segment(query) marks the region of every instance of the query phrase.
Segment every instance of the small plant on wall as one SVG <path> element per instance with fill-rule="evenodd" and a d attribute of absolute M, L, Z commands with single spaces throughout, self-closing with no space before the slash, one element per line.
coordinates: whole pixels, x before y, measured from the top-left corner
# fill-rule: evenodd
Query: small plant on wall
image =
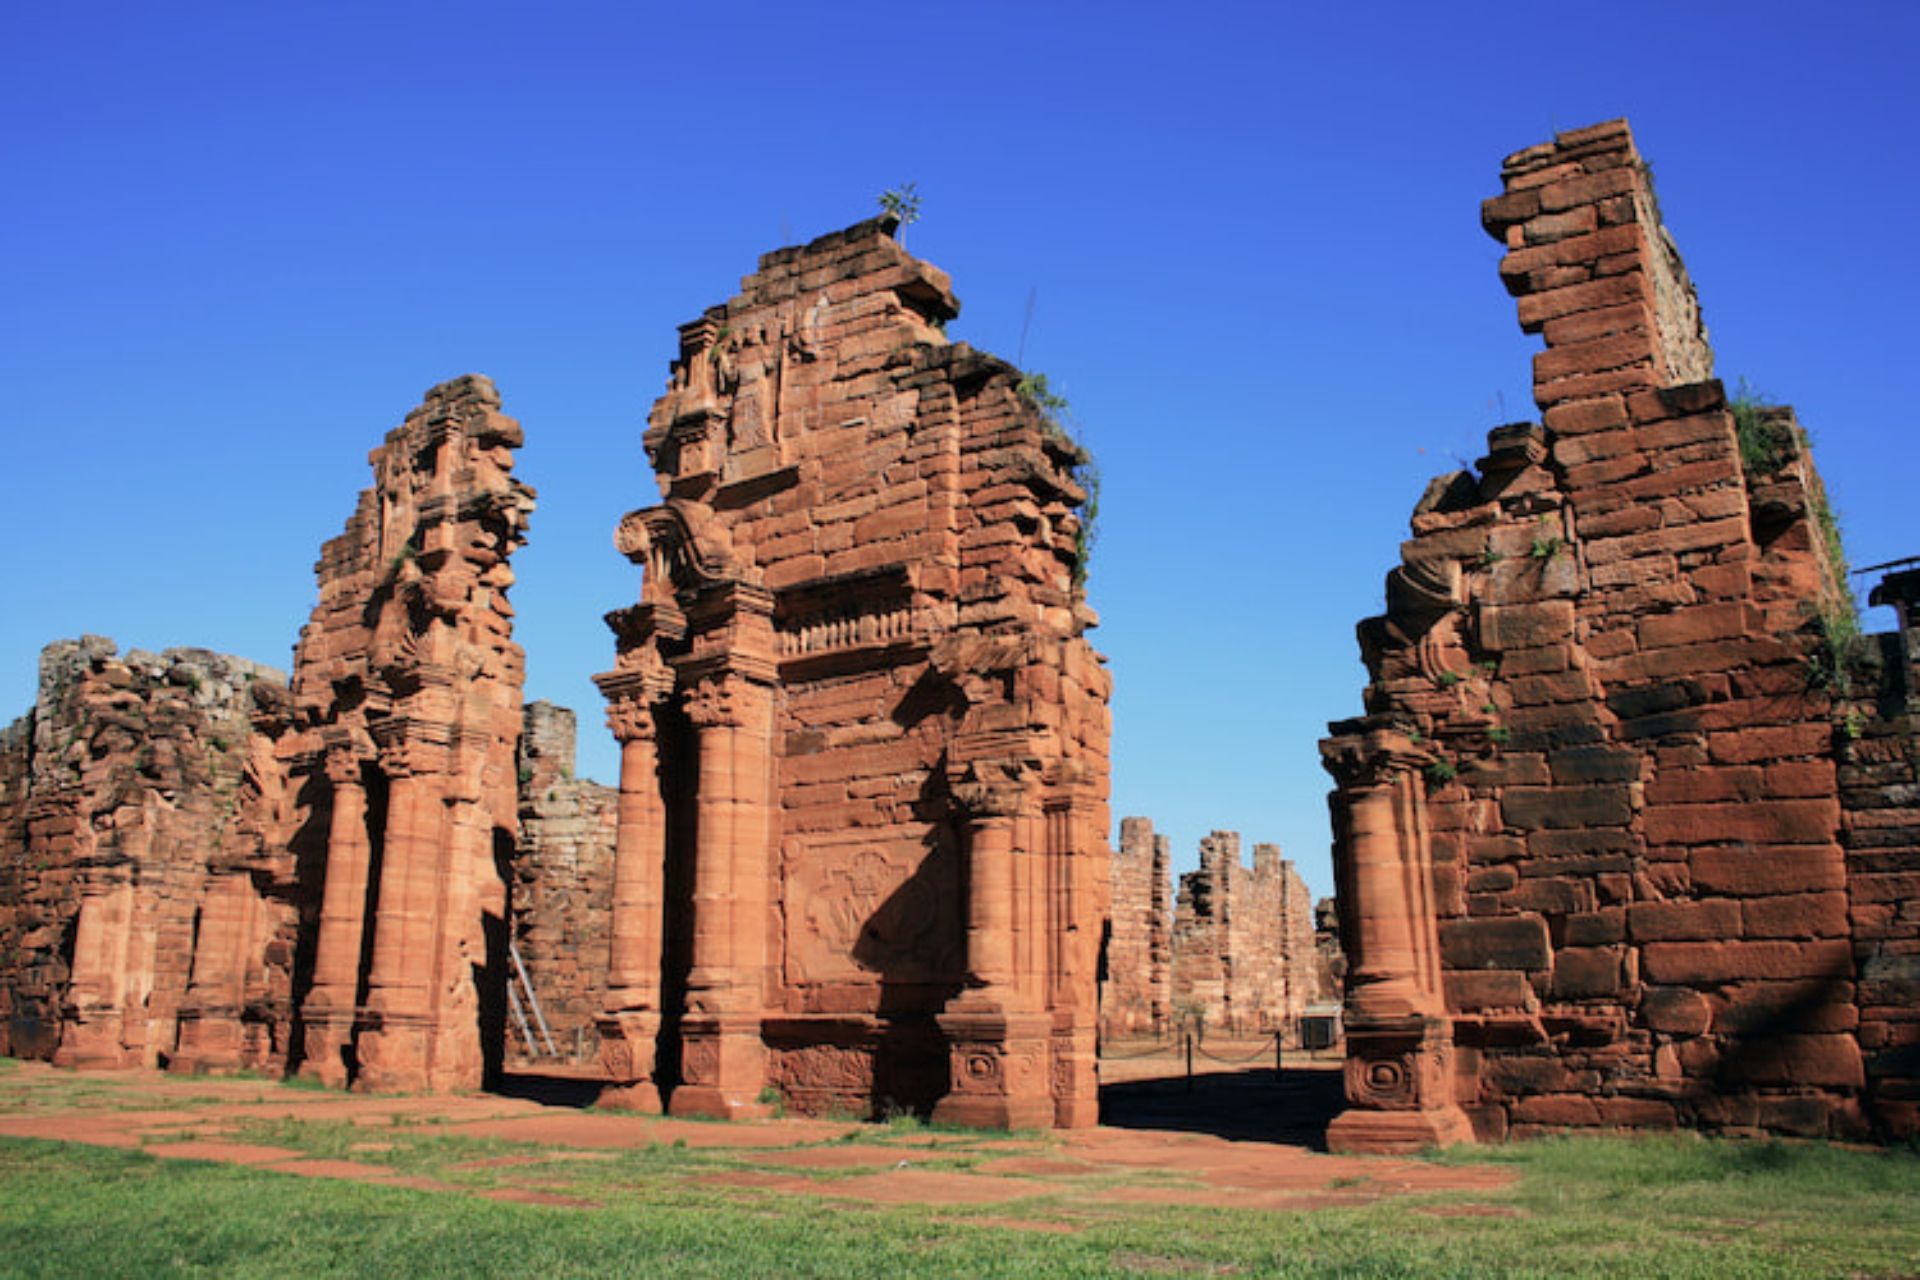
<path fill-rule="evenodd" d="M 1075 536 L 1075 551 L 1072 578 L 1075 587 L 1084 587 L 1088 576 L 1093 549 L 1097 541 L 1101 490 L 1101 471 L 1091 452 L 1069 427 L 1071 406 L 1067 398 L 1052 389 L 1045 373 L 1027 373 L 1014 385 L 1018 397 L 1040 413 L 1049 436 L 1075 453 L 1079 459 L 1071 468 L 1072 479 L 1087 495 L 1079 511 L 1079 526 Z"/>

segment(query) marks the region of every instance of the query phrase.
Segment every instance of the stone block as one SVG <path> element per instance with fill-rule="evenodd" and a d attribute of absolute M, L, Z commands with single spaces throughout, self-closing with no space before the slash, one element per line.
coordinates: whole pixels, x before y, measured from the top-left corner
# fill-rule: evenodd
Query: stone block
<path fill-rule="evenodd" d="M 1645 824 L 1646 839 L 1652 844 L 1697 845 L 1741 841 L 1778 845 L 1809 844 L 1836 838 L 1839 824 L 1838 799 L 1817 800 L 1757 801 L 1738 804 L 1663 805 L 1647 809 Z"/>
<path fill-rule="evenodd" d="M 1849 931 L 1848 895 L 1840 892 L 1746 898 L 1742 910 L 1743 932 L 1748 938 L 1799 938 L 1803 939 L 1845 937 Z"/>
<path fill-rule="evenodd" d="M 1740 1040 L 1728 1047 L 1721 1062 L 1732 1079 L 1765 1085 L 1818 1086 L 1861 1089 L 1866 1081 L 1859 1045 L 1848 1035 L 1773 1034 Z"/>
<path fill-rule="evenodd" d="M 1536 603 L 1486 607 L 1479 614 L 1480 637 L 1483 647 L 1496 652 L 1561 644 L 1572 638 L 1574 615 L 1572 602 L 1568 600 L 1550 600 Z"/>
<path fill-rule="evenodd" d="M 1622 992 L 1622 953 L 1620 949 L 1609 947 L 1562 947 L 1555 955 L 1551 990 L 1554 998 L 1561 1000 L 1581 1000 L 1616 997 Z"/>
<path fill-rule="evenodd" d="M 1449 971 L 1442 978 L 1449 1008 L 1459 1012 L 1475 1012 L 1487 1010 L 1530 1008 L 1536 1003 L 1533 990 L 1523 973 L 1509 970 Z"/>
<path fill-rule="evenodd" d="M 1627 907 L 1627 919 L 1630 936 L 1637 942 L 1686 940 L 1736 939 L 1742 935 L 1740 903 L 1729 899 L 1707 899 L 1694 901 L 1635 902 Z"/>
<path fill-rule="evenodd" d="M 1714 1012 L 1713 1031 L 1726 1035 L 1760 1036 L 1787 1031 L 1828 1034 L 1852 1031 L 1859 1024 L 1855 986 L 1844 973 L 1825 977 L 1765 980 L 1758 974 L 1751 980 L 1734 982 L 1721 988 L 1712 999 Z"/>
<path fill-rule="evenodd" d="M 1509 788 L 1501 798 L 1502 816 L 1507 826 L 1524 830 L 1544 828 L 1578 828 L 1592 826 L 1626 825 L 1632 818 L 1631 795 L 1625 786 L 1592 785 L 1573 787 L 1533 788 Z"/>
<path fill-rule="evenodd" d="M 1652 1030 L 1674 1035 L 1693 1036 L 1704 1034 L 1713 1023 L 1713 1007 L 1705 996 L 1696 991 L 1682 987 L 1648 987 L 1643 990 L 1639 1007 L 1641 1021 Z"/>
<path fill-rule="evenodd" d="M 1820 892 L 1845 888 L 1845 868 L 1837 846 L 1779 846 L 1759 848 L 1738 846 L 1693 849 L 1688 858 L 1693 883 L 1701 892 L 1749 897 Z"/>
<path fill-rule="evenodd" d="M 1439 927 L 1441 950 L 1446 963 L 1458 969 L 1544 970 L 1551 966 L 1551 945 L 1545 921 L 1536 915 L 1502 918 L 1454 920 L 1442 922 Z"/>
<path fill-rule="evenodd" d="M 1829 978 L 1851 973 L 1851 948 L 1844 942 L 1718 941 L 1710 942 L 1651 942 L 1642 949 L 1644 971 L 1650 982 L 1677 985 L 1712 984 L 1757 979 Z"/>

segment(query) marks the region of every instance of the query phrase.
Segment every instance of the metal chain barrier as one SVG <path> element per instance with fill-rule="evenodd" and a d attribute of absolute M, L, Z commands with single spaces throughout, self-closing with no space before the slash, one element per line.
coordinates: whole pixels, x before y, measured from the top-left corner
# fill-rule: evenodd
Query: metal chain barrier
<path fill-rule="evenodd" d="M 1195 1049 L 1200 1055 L 1215 1062 L 1227 1065 L 1242 1065 L 1270 1056 L 1272 1051 L 1278 1047 L 1279 1032 L 1268 1037 L 1255 1052 L 1245 1057 L 1229 1058 L 1216 1055 L 1197 1043 Z"/>
<path fill-rule="evenodd" d="M 1125 1061 L 1136 1060 L 1159 1055 L 1173 1055 L 1180 1051 L 1181 1043 L 1177 1038 L 1154 1046 L 1144 1051 L 1125 1054 L 1118 1054 L 1103 1048 L 1099 1056 L 1101 1061 Z"/>

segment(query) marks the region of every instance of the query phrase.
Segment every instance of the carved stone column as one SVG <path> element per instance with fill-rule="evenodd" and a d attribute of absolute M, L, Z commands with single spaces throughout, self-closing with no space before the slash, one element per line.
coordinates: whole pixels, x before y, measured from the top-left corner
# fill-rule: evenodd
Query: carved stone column
<path fill-rule="evenodd" d="M 767 1114 L 769 1107 L 757 1100 L 765 1081 L 765 1051 L 761 1033 L 767 958 L 770 831 L 772 689 L 735 671 L 707 673 L 687 695 L 687 715 L 695 730 L 698 771 L 692 953 L 685 1013 L 681 1021 L 683 1079 L 670 1098 L 671 1114 L 737 1118 Z"/>
<path fill-rule="evenodd" d="M 381 747 L 381 765 L 389 776 L 388 801 L 367 998 L 356 1047 L 360 1070 L 354 1087 L 372 1091 L 423 1091 L 430 1087 L 428 1067 L 432 984 L 434 979 L 433 922 L 442 839 L 443 806 L 440 792 L 444 771 L 414 758 L 431 748 L 412 737 L 413 725 L 393 725 Z"/>
<path fill-rule="evenodd" d="M 1328 1129 L 1329 1148 L 1348 1152 L 1403 1152 L 1473 1140 L 1470 1124 L 1455 1099 L 1455 1052 L 1439 979 L 1437 921 L 1431 885 L 1432 868 L 1422 769 L 1431 759 L 1395 730 L 1376 728 L 1324 742 L 1322 756 L 1340 784 L 1334 798 L 1337 890 L 1342 907 L 1343 941 L 1349 961 L 1346 1003 L 1346 1092 L 1350 1106 Z"/>
<path fill-rule="evenodd" d="M 366 825 L 366 802 L 362 755 L 346 742 L 331 745 L 324 762 L 332 796 L 322 905 L 316 944 L 313 982 L 302 1008 L 304 1055 L 298 1074 L 334 1087 L 345 1087 L 349 1082 L 366 920 L 367 893 L 372 853 Z"/>
<path fill-rule="evenodd" d="M 937 1020 L 950 1045 L 949 1093 L 934 1108 L 935 1120 L 981 1128 L 1049 1128 L 1055 1121 L 1047 1068 L 1050 1017 L 1018 982 L 1014 942 L 1016 831 L 1028 798 L 1020 769 L 1007 770 L 1005 779 L 982 780 L 978 764 L 971 779 L 953 784 L 954 795 L 966 814 L 968 987 L 950 1002 Z"/>
<path fill-rule="evenodd" d="M 649 678 L 638 673 L 616 672 L 596 678 L 609 703 L 608 723 L 621 747 L 620 789 L 617 819 L 607 1006 L 599 1021 L 601 1061 L 610 1082 L 599 1095 L 598 1105 L 654 1113 L 663 1107 L 655 1075 L 657 1040 L 660 1026 L 666 842 L 666 814 L 661 792 L 654 704 L 664 695 L 671 677 Z"/>

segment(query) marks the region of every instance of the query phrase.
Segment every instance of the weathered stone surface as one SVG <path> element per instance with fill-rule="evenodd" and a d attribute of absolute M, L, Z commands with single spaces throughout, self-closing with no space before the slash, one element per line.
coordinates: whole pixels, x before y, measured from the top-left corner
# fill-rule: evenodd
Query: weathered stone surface
<path fill-rule="evenodd" d="M 1094 1122 L 1098 947 L 1108 904 L 1107 673 L 1083 634 L 1094 620 L 1081 594 L 1080 453 L 1011 365 L 946 339 L 940 327 L 958 311 L 945 275 L 900 248 L 890 216 L 764 256 L 737 296 L 682 327 L 668 392 L 654 405 L 644 443 L 665 501 L 626 516 L 616 542 L 645 571 L 638 604 L 611 614 L 618 660 L 599 680 L 622 751 L 608 1002 L 599 1027 L 612 1104 L 727 1117 L 754 1114 L 771 1088 L 797 1111 L 908 1106 L 972 1125 L 1080 1125 Z"/>
<path fill-rule="evenodd" d="M 499 411 L 500 398 L 487 378 L 469 376 L 436 386 L 369 457 L 374 474 L 341 535 L 325 544 L 316 570 L 320 597 L 296 649 L 291 688 L 295 726 L 276 751 L 299 794 L 316 796 L 308 829 L 325 832 L 320 910 L 313 934 L 313 978 L 301 1008 L 303 1073 L 325 1082 L 379 1090 L 477 1089 L 499 1065 L 507 1014 L 508 871 L 518 822 L 514 747 L 520 732 L 524 656 L 511 639 L 510 554 L 522 541 L 534 493 L 510 474 L 521 426 Z"/>
<path fill-rule="evenodd" d="M 200 1020 L 225 1019 L 233 1064 L 271 1070 L 285 1059 L 291 1021 L 293 865 L 270 854 L 276 806 L 284 799 L 261 771 L 253 724 L 271 722 L 283 677 L 269 668 L 196 648 L 119 654 L 111 640 L 93 636 L 49 645 L 42 654 L 36 707 L 0 735 L 0 1053 L 97 1068 L 166 1065 L 201 1052 Z M 195 934 L 227 961 L 217 974 L 210 962 L 195 965 Z M 268 901 L 253 894 L 254 879 L 268 887 Z M 245 886 L 237 913 L 229 888 Z"/>
<path fill-rule="evenodd" d="M 1790 409 L 1764 411 L 1783 442 L 1776 462 L 1748 475 L 1687 274 L 1657 215 L 1649 178 L 1622 121 L 1516 154 L 1482 218 L 1510 250 L 1500 269 L 1525 329 L 1546 339 L 1533 367 L 1542 427 L 1496 429 L 1479 472 L 1446 478 L 1447 501 L 1476 515 L 1470 531 L 1435 522 L 1431 489 L 1388 584 L 1386 616 L 1361 624 L 1369 718 L 1338 725 L 1322 752 L 1336 777 L 1336 865 L 1351 950 L 1361 932 L 1375 943 L 1353 951 L 1365 985 L 1348 987 L 1349 1023 L 1378 990 L 1439 1022 L 1418 1041 L 1352 1038 L 1349 1095 L 1358 1109 L 1405 1106 L 1350 1086 L 1357 1073 L 1411 1074 L 1412 1053 L 1458 1054 L 1467 1073 L 1457 1089 L 1484 1134 L 1581 1123 L 1761 1127 L 1799 1134 L 1911 1133 L 1920 1086 L 1913 1054 L 1874 1054 L 1877 1046 L 1920 1042 L 1909 984 L 1867 982 L 1920 951 L 1920 916 L 1905 907 L 1920 879 L 1920 796 L 1914 703 L 1920 570 L 1894 574 L 1874 597 L 1901 612 L 1901 631 L 1871 643 L 1879 665 L 1835 670 L 1816 619 L 1853 608 L 1821 527 L 1827 500 Z M 1677 1101 L 1619 1107 L 1614 1093 L 1657 1078 Z M 1417 1001 L 1431 963 L 1444 968 L 1444 1010 Z M 1520 974 L 1549 1007 L 1527 1006 L 1511 978 Z M 1372 810 L 1390 777 L 1401 809 Z M 1537 1071 L 1543 1051 L 1565 1070 Z"/>
<path fill-rule="evenodd" d="M 512 941 L 518 964 L 508 975 L 513 987 L 506 1030 L 509 1060 L 539 1064 L 557 1060 L 585 1065 L 599 1058 L 598 1019 L 606 1007 L 618 790 L 574 776 L 578 722 L 573 711 L 541 700 L 527 704 L 518 750 L 519 840 L 512 881 Z"/>
<path fill-rule="evenodd" d="M 1278 1033 L 1284 1045 L 1298 1044 L 1302 1016 L 1309 1004 L 1333 998 L 1330 977 L 1315 941 L 1315 914 L 1306 885 L 1292 862 L 1281 858 L 1278 845 L 1256 844 L 1251 868 L 1241 862 L 1239 833 L 1217 830 L 1201 840 L 1199 869 L 1181 876 L 1172 929 L 1172 1007 L 1184 1022 L 1237 1034 Z"/>
<path fill-rule="evenodd" d="M 1120 821 L 1120 837 L 1111 868 L 1111 912 L 1101 994 L 1101 1023 L 1103 1037 L 1158 1035 L 1169 1030 L 1172 1013 L 1170 986 L 1173 925 L 1170 898 L 1171 839 L 1154 833 L 1151 819 L 1127 816 Z"/>

